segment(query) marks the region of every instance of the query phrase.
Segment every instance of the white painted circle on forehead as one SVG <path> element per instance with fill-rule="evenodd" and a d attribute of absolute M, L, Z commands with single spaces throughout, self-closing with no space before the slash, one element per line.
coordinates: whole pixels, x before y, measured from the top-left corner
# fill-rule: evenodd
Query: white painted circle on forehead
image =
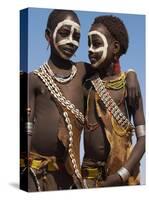
<path fill-rule="evenodd" d="M 89 51 L 93 52 L 94 53 L 98 53 L 102 52 L 102 56 L 101 57 L 96 63 L 92 64 L 95 68 L 96 67 L 102 63 L 106 58 L 107 57 L 107 53 L 108 43 L 106 38 L 104 34 L 98 31 L 90 31 L 88 35 L 90 39 L 91 43 L 91 45 L 89 49 Z M 96 35 L 100 37 L 101 38 L 103 42 L 103 46 L 102 47 L 94 48 L 93 49 L 92 37 L 90 36 L 95 35 Z"/>
<path fill-rule="evenodd" d="M 57 32 L 62 26 L 67 25 L 72 26 L 78 30 L 79 32 L 80 30 L 80 25 L 77 23 L 71 20 L 67 19 L 64 20 L 58 23 L 54 31 L 55 32 Z"/>
<path fill-rule="evenodd" d="M 59 53 L 64 59 L 69 59 L 69 57 L 68 57 L 61 52 L 59 48 L 60 45 L 64 45 L 68 43 L 71 43 L 76 46 L 80 46 L 79 45 L 78 41 L 72 39 L 74 38 L 72 38 L 75 28 L 80 34 L 80 25 L 77 23 L 71 20 L 67 19 L 64 20 L 58 23 L 54 31 L 53 36 L 54 45 L 56 49 Z M 58 42 L 56 42 L 56 36 L 59 29 L 63 26 L 65 25 L 67 25 L 71 26 L 71 29 L 69 37 L 65 37 L 67 38 L 61 40 Z"/>

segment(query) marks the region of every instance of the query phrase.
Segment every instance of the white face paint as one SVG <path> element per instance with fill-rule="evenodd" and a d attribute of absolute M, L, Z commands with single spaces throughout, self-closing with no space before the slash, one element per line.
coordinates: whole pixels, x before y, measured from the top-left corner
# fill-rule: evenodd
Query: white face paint
<path fill-rule="evenodd" d="M 90 51 L 94 53 L 98 53 L 102 52 L 101 58 L 95 63 L 91 65 L 94 67 L 97 67 L 98 66 L 106 59 L 107 55 L 107 53 L 108 43 L 106 38 L 105 35 L 98 31 L 90 31 L 88 35 L 90 39 L 90 45 L 91 43 L 89 50 Z M 101 38 L 103 42 L 103 46 L 102 47 L 94 48 L 93 49 L 92 35 L 96 35 L 100 37 Z"/>
<path fill-rule="evenodd" d="M 67 59 L 71 58 L 64 54 L 63 53 L 60 49 L 59 46 L 68 44 L 69 43 L 70 43 L 78 47 L 79 46 L 79 42 L 73 39 L 73 35 L 75 30 L 79 33 L 80 33 L 80 25 L 73 21 L 68 19 L 64 20 L 63 21 L 58 23 L 54 31 L 53 36 L 54 45 L 56 49 L 62 58 Z M 69 36 L 64 39 L 60 40 L 61 41 L 56 42 L 56 38 L 58 30 L 63 26 L 65 25 L 69 25 L 71 28 Z"/>

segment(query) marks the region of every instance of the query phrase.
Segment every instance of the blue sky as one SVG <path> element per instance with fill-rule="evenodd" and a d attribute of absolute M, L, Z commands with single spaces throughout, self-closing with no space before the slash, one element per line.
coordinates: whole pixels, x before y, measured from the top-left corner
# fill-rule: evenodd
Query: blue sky
<path fill-rule="evenodd" d="M 111 13 L 112 14 L 117 16 L 121 18 L 126 26 L 128 30 L 130 43 L 129 42 L 129 47 L 127 53 L 121 57 L 121 65 L 123 70 L 127 70 L 129 68 L 134 68 L 138 75 L 140 83 L 144 89 L 145 65 L 145 16 L 143 15 L 120 14 L 115 13 Z M 37 67 L 47 60 L 50 54 L 50 50 L 51 49 L 47 50 L 47 41 L 45 40 L 44 33 L 46 26 L 48 15 L 51 10 L 49 9 L 29 8 L 29 32 L 28 51 L 29 49 L 28 56 L 29 54 L 28 61 L 29 72 L 30 71 Z M 72 58 L 75 61 L 85 61 L 89 62 L 87 54 L 88 47 L 87 44 L 87 34 L 91 24 L 96 16 L 101 15 L 109 14 L 109 13 L 93 12 L 76 11 L 77 14 L 80 20 L 81 26 L 81 37 L 80 46 L 76 53 L 76 56 Z"/>
<path fill-rule="evenodd" d="M 75 57 L 72 58 L 73 61 L 84 61 L 89 62 L 88 57 L 87 50 L 88 52 L 87 34 L 92 23 L 95 17 L 100 15 L 111 14 L 121 18 L 126 26 L 128 31 L 129 37 L 129 47 L 127 53 L 123 56 L 122 56 L 120 60 L 122 69 L 125 71 L 130 68 L 134 68 L 137 73 L 141 88 L 143 98 L 144 106 L 145 108 L 145 15 L 123 14 L 114 13 L 92 12 L 76 11 L 77 14 L 80 20 L 81 26 L 81 35 L 80 46 L 76 53 Z M 47 42 L 45 39 L 45 30 L 47 22 L 48 16 L 51 11 L 50 9 L 31 8 L 29 9 L 28 22 L 28 70 L 31 71 L 37 68 L 47 60 L 50 54 L 50 47 L 47 51 Z M 145 159 L 143 159 L 142 164 L 142 168 L 144 172 Z M 142 183 L 145 179 L 145 174 L 143 172 Z"/>
<path fill-rule="evenodd" d="M 121 18 L 126 26 L 128 30 L 129 36 L 130 41 L 128 50 L 126 54 L 122 56 L 120 60 L 122 69 L 127 70 L 128 68 L 132 68 L 136 70 L 138 76 L 142 91 L 142 95 L 145 96 L 145 16 L 143 15 L 126 14 L 110 13 L 112 14 Z M 45 38 L 44 32 L 46 27 L 47 21 L 48 16 L 51 11 L 50 9 L 30 8 L 29 11 L 29 25 L 28 50 L 28 70 L 31 71 L 36 68 L 42 64 L 47 60 L 50 54 L 50 47 L 47 51 L 47 42 Z M 76 53 L 75 57 L 72 57 L 72 60 L 77 61 L 84 61 L 89 62 L 87 52 L 88 48 L 87 41 L 87 34 L 91 24 L 96 16 L 101 15 L 109 14 L 109 13 L 93 12 L 76 11 L 77 14 L 80 20 L 81 26 L 81 35 L 80 46 Z"/>

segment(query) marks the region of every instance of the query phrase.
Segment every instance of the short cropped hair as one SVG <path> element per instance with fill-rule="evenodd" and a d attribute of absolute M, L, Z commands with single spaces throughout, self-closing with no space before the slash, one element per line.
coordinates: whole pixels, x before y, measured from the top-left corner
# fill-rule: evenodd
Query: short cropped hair
<path fill-rule="evenodd" d="M 102 16 L 96 17 L 92 25 L 99 24 L 103 24 L 114 38 L 115 40 L 119 41 L 120 45 L 120 55 L 125 54 L 128 48 L 129 43 L 129 39 L 127 30 L 122 20 L 119 18 L 115 16 L 109 15 L 104 15 L 106 16 Z"/>

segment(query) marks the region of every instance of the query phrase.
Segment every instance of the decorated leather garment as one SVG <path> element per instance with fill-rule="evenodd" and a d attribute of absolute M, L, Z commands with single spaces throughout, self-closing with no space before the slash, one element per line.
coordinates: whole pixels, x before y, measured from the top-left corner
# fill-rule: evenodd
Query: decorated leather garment
<path fill-rule="evenodd" d="M 126 96 L 127 96 L 125 80 L 126 78 L 126 74 L 122 72 L 119 77 L 114 80 L 113 80 L 106 82 L 100 80 L 100 82 L 97 82 L 97 79 L 92 81 L 92 83 L 94 86 L 96 91 L 95 96 L 96 110 L 99 118 L 101 118 L 103 122 L 106 135 L 107 138 L 110 144 L 110 151 L 107 162 L 107 175 L 110 175 L 115 173 L 122 167 L 129 157 L 133 148 L 131 140 L 132 138 L 133 125 L 131 123 L 124 114 L 120 111 L 119 107 L 122 102 L 125 101 Z M 111 96 L 111 100 L 110 98 L 109 100 L 107 96 L 107 101 L 106 101 L 105 97 L 109 94 L 108 90 L 122 90 L 123 92 L 123 96 L 120 101 L 118 106 L 116 105 Z M 137 165 L 128 181 L 128 185 L 136 185 L 140 183 L 139 178 L 139 165 L 138 167 Z M 103 90 L 99 85 L 99 84 L 104 85 Z M 100 94 L 102 90 L 104 94 Z M 108 100 L 110 101 L 112 102 L 108 104 Z M 99 102 L 102 102 L 102 107 L 101 105 Z M 110 106 L 111 103 L 111 107 Z"/>

